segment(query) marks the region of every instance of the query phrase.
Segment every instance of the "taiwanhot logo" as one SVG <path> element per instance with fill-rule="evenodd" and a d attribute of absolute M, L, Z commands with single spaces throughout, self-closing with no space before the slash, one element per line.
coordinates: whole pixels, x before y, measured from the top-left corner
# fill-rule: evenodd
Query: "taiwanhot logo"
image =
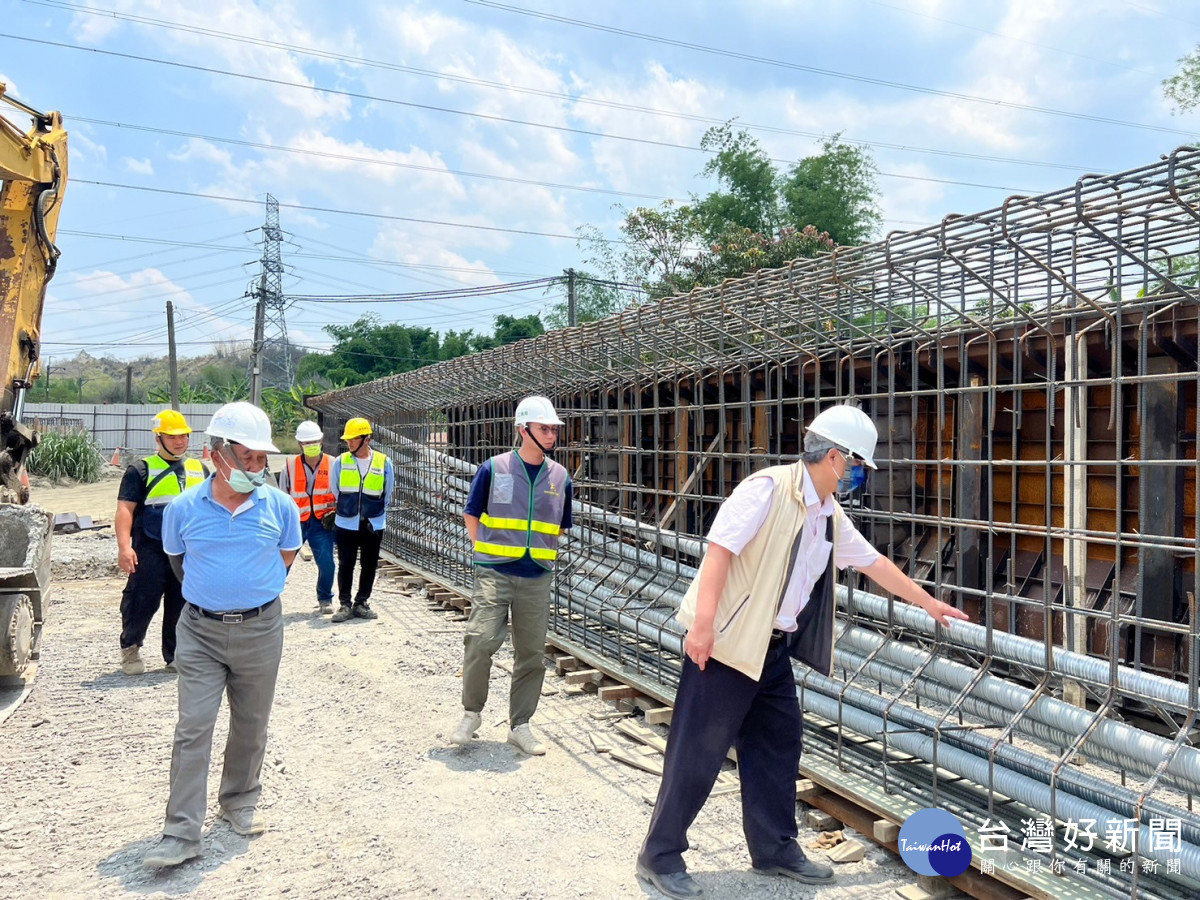
<path fill-rule="evenodd" d="M 962 874 L 970 866 L 972 855 L 962 824 L 954 815 L 942 809 L 928 808 L 914 813 L 908 817 L 901 828 L 898 839 L 898 846 L 903 862 L 916 873 L 931 876 L 953 877 Z"/>

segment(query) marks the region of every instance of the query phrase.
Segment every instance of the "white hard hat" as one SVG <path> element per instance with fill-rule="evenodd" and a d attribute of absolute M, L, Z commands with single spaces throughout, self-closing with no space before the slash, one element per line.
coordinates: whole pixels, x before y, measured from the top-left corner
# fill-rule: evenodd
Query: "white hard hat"
<path fill-rule="evenodd" d="M 264 411 L 250 403 L 240 401 L 226 404 L 218 409 L 213 415 L 206 432 L 211 437 L 220 437 L 240 444 L 251 450 L 279 452 L 277 447 L 273 444 L 271 422 Z"/>
<path fill-rule="evenodd" d="M 872 469 L 878 468 L 873 459 L 878 437 L 877 428 L 871 420 L 862 410 L 848 404 L 829 407 L 817 415 L 808 427 L 807 431 L 824 438 L 856 456 L 867 466 Z"/>
<path fill-rule="evenodd" d="M 308 420 L 300 423 L 297 428 L 295 435 L 295 439 L 299 442 L 307 443 L 323 441 L 323 433 L 320 427 L 314 421 Z"/>
<path fill-rule="evenodd" d="M 544 396 L 533 395 L 523 399 L 518 405 L 515 413 L 514 420 L 515 425 L 519 427 L 531 423 L 536 423 L 546 425 L 561 425 L 566 424 L 559 419 L 550 400 Z"/>

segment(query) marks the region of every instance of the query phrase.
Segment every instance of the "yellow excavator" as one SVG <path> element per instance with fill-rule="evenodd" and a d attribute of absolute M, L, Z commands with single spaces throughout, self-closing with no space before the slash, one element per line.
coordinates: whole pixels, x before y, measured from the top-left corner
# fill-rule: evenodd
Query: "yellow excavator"
<path fill-rule="evenodd" d="M 67 135 L 59 112 L 43 113 L 9 95 L 5 84 L 0 83 L 0 373 L 4 378 L 0 400 L 0 683 L 29 677 L 37 656 L 50 571 L 50 538 L 53 516 L 29 502 L 29 488 L 24 466 L 37 441 L 37 436 L 22 422 L 26 397 L 39 371 L 40 330 L 47 286 L 54 274 L 60 253 L 54 241 L 67 179 Z M 13 109 L 32 120 L 32 126 L 25 130 L 8 117 Z"/>

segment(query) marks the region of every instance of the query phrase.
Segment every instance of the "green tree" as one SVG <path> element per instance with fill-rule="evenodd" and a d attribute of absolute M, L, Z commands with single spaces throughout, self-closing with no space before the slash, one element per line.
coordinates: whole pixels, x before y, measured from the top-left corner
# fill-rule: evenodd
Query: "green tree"
<path fill-rule="evenodd" d="M 299 378 L 321 377 L 347 385 L 356 384 L 393 374 L 410 371 L 440 359 L 440 339 L 437 333 L 427 328 L 408 327 L 398 323 L 382 323 L 377 316 L 368 313 L 349 325 L 327 325 L 324 330 L 336 341 L 328 354 L 308 354 L 301 361 L 296 372 Z"/>
<path fill-rule="evenodd" d="M 701 149 L 716 153 L 706 164 L 700 175 L 707 177 L 716 176 L 721 188 L 694 202 L 695 224 L 701 234 L 709 241 L 715 240 L 732 226 L 760 233 L 773 233 L 779 226 L 779 206 L 778 177 L 771 159 L 754 138 L 744 130 L 734 132 L 731 121 L 707 130 L 701 140 Z"/>
<path fill-rule="evenodd" d="M 690 263 L 694 285 L 717 285 L 726 278 L 737 277 L 759 269 L 779 268 L 796 259 L 814 257 L 832 250 L 835 244 L 828 234 L 810 225 L 800 230 L 786 226 L 773 238 L 746 228 L 730 227 L 703 253 Z"/>
<path fill-rule="evenodd" d="M 684 292 L 688 289 L 687 263 L 701 247 L 701 236 L 694 210 L 689 205 L 679 206 L 669 199 L 656 208 L 639 207 L 627 213 L 620 228 L 627 244 L 622 254 L 622 266 L 632 277 L 627 279 L 641 285 L 651 297 L 658 298 Z"/>
<path fill-rule="evenodd" d="M 840 142 L 839 134 L 822 143 L 823 153 L 800 160 L 789 172 L 780 189 L 787 222 L 800 229 L 809 224 L 826 232 L 837 245 L 856 245 L 870 240 L 883 221 L 878 208 L 877 169 L 868 150 Z"/>
<path fill-rule="evenodd" d="M 1162 81 L 1164 96 L 1175 105 L 1177 112 L 1186 112 L 1200 105 L 1200 45 L 1190 53 L 1179 60 L 1179 69 L 1174 75 Z"/>
<path fill-rule="evenodd" d="M 539 316 L 534 314 L 519 318 L 501 314 L 494 318 L 495 331 L 493 336 L 494 346 L 501 346 L 545 334 L 545 328 Z"/>

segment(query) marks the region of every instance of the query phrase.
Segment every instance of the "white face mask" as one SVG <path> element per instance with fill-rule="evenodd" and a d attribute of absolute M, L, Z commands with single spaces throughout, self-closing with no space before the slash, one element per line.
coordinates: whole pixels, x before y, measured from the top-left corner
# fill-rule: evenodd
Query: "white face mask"
<path fill-rule="evenodd" d="M 231 489 L 240 494 L 248 494 L 265 483 L 266 474 L 265 469 L 252 473 L 245 470 L 235 456 L 233 456 L 233 464 L 225 478 Z M 229 463 L 228 455 L 225 462 Z"/>

